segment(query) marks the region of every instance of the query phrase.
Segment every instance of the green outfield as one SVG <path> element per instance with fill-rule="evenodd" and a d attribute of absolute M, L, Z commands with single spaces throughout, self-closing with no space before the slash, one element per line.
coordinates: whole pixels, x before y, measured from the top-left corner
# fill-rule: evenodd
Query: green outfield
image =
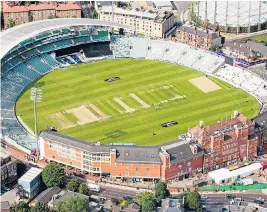
<path fill-rule="evenodd" d="M 187 132 L 188 128 L 197 125 L 201 118 L 206 125 L 213 123 L 230 116 L 236 109 L 251 118 L 257 115 L 260 107 L 256 99 L 241 90 L 215 78 L 208 77 L 195 70 L 173 64 L 147 60 L 127 59 L 119 59 L 117 60 L 108 60 L 90 63 L 54 71 L 41 78 L 30 86 L 37 86 L 43 90 L 43 102 L 37 104 L 39 131 L 45 129 L 49 126 L 54 126 L 61 132 L 88 141 L 100 141 L 105 144 L 113 142 L 132 142 L 138 145 L 155 145 L 176 139 L 179 134 Z M 29 89 L 19 99 L 16 105 L 16 113 L 33 131 L 34 127 L 33 116 L 33 104 L 29 97 Z M 179 125 L 163 128 L 160 124 L 170 121 L 177 121 Z M 120 80 L 112 82 L 104 82 L 111 77 L 120 77 Z"/>

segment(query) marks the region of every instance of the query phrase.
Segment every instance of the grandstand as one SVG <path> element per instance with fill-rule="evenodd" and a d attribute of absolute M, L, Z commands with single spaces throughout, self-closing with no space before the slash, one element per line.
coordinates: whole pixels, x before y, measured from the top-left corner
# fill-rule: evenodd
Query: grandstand
<path fill-rule="evenodd" d="M 46 21 L 35 22 L 27 25 L 20 25 L 4 32 L 1 38 L 6 45 L 1 45 L 1 97 L 2 101 L 1 110 L 1 135 L 6 141 L 28 153 L 37 147 L 31 134 L 27 132 L 17 119 L 14 111 L 14 107 L 17 99 L 25 88 L 33 81 L 45 74 L 61 66 L 73 65 L 92 60 L 92 58 L 100 59 L 107 58 L 144 58 L 175 63 L 195 69 L 223 80 L 237 87 L 242 89 L 256 97 L 263 105 L 266 111 L 267 97 L 267 82 L 250 72 L 236 67 L 229 66 L 224 64 L 224 58 L 215 54 L 203 50 L 190 47 L 184 44 L 174 43 L 167 41 L 159 41 L 133 36 L 118 36 L 109 34 L 109 27 L 128 27 L 126 26 L 95 20 L 86 21 L 77 19 L 68 21 L 63 19 L 61 24 L 60 20 Z M 74 48 L 79 45 L 86 45 L 81 48 L 83 52 L 76 50 L 65 55 L 57 54 L 60 50 Z M 23 28 L 25 35 L 17 37 L 8 36 L 16 33 Z M 57 31 L 53 28 L 58 22 Z"/>

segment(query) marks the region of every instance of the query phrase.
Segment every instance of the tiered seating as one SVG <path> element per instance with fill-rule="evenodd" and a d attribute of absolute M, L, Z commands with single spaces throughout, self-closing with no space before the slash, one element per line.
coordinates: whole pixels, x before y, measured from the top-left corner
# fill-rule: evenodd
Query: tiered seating
<path fill-rule="evenodd" d="M 99 34 L 92 34 L 92 36 L 93 40 L 102 41 L 104 41 L 109 40 L 108 33 L 108 31 L 106 30 L 101 31 L 103 30 L 96 32 Z"/>
<path fill-rule="evenodd" d="M 204 52 L 203 50 L 203 52 L 200 59 L 195 62 L 192 67 L 203 72 L 211 74 L 212 73 L 216 71 L 216 68 L 222 65 L 224 61 L 224 59 L 214 54 L 208 52 Z"/>
<path fill-rule="evenodd" d="M 32 81 L 41 76 L 42 75 L 38 72 L 34 70 L 28 68 L 28 66 L 27 66 L 23 63 L 14 68 L 15 70 L 27 78 L 32 80 Z"/>
<path fill-rule="evenodd" d="M 131 42 L 129 38 L 128 37 L 120 36 L 114 36 L 112 37 L 111 38 L 111 43 L 112 41 L 111 50 L 113 51 L 113 55 L 118 58 L 126 58 L 130 57 L 130 50 Z"/>
<path fill-rule="evenodd" d="M 75 59 L 76 63 L 81 63 L 82 63 L 82 62 L 76 54 L 72 55 L 70 55 L 71 59 L 72 57 L 74 61 Z"/>
<path fill-rule="evenodd" d="M 188 67 L 192 67 L 192 66 L 196 61 L 197 63 L 197 61 L 201 55 L 202 52 L 195 48 L 187 48 L 182 54 L 182 56 L 178 59 L 178 63 Z"/>
<path fill-rule="evenodd" d="M 19 95 L 24 88 L 23 86 L 18 84 L 15 82 L 8 80 L 6 80 L 1 82 L 1 88 L 3 89 L 2 91 L 3 93 L 7 92 L 5 93 L 13 95 L 12 96 L 12 98 L 15 102 L 17 96 Z M 15 95 L 15 99 L 14 97 Z"/>
<path fill-rule="evenodd" d="M 33 68 L 42 74 L 44 74 L 50 71 L 51 69 L 51 68 L 48 63 L 44 63 L 47 62 L 41 59 L 43 58 L 38 57 L 34 57 L 27 61 L 27 63 L 31 65 L 32 67 L 33 65 Z"/>
<path fill-rule="evenodd" d="M 13 57 L 10 61 L 9 59 L 9 62 L 13 67 L 17 65 L 23 61 L 23 59 L 19 56 L 15 56 L 17 57 Z"/>
<path fill-rule="evenodd" d="M 80 33 L 80 35 L 89 35 L 91 33 L 87 30 L 83 30 L 79 31 Z"/>
<path fill-rule="evenodd" d="M 62 60 L 69 64 L 74 64 L 74 62 L 68 58 L 66 57 L 61 57 Z"/>
<path fill-rule="evenodd" d="M 23 53 L 22 56 L 22 57 L 26 59 L 27 58 L 35 56 L 39 54 L 39 52 L 34 48 L 30 50 Z"/>
<path fill-rule="evenodd" d="M 55 59 L 60 63 L 65 65 L 66 63 L 66 62 L 62 60 L 62 59 L 58 57 L 58 58 Z"/>
<path fill-rule="evenodd" d="M 175 62 L 175 64 L 180 57 L 181 57 L 183 52 L 188 48 L 190 48 L 187 45 L 175 43 L 171 43 L 167 49 L 168 51 L 164 54 L 163 59 L 165 61 L 171 62 Z"/>
<path fill-rule="evenodd" d="M 1 115 L 1 118 L 6 119 L 16 119 L 16 117 L 14 111 L 7 110 L 3 110 L 2 108 L 0 115 Z"/>
<path fill-rule="evenodd" d="M 13 67 L 7 62 L 6 64 L 5 62 L 5 64 L 1 66 L 1 72 L 3 73 L 7 71 L 11 68 Z"/>
<path fill-rule="evenodd" d="M 163 57 L 166 50 L 166 42 L 158 41 L 150 41 L 148 44 L 148 49 L 146 59 L 149 59 L 162 60 Z"/>
<path fill-rule="evenodd" d="M 48 54 L 44 54 L 40 56 L 45 59 L 51 67 L 56 67 L 58 64 L 56 60 L 50 55 Z"/>
<path fill-rule="evenodd" d="M 10 102 L 5 99 L 4 101 L 2 98 L 1 103 L 1 109 L 12 110 L 13 110 L 15 105 L 13 104 L 15 103 Z"/>
<path fill-rule="evenodd" d="M 25 87 L 31 82 L 31 79 L 30 79 L 26 77 L 22 74 L 16 70 L 14 69 L 12 69 L 12 70 L 5 74 L 2 79 L 3 81 L 7 81 L 9 80 L 22 86 Z"/>
<path fill-rule="evenodd" d="M 72 43 L 70 39 L 64 39 L 66 40 L 61 40 L 54 43 L 54 45 L 58 48 L 62 48 L 67 47 L 72 45 Z"/>
<path fill-rule="evenodd" d="M 219 78 L 220 78 L 237 87 L 239 87 L 255 96 L 263 103 L 267 103 L 267 89 L 263 86 L 267 86 L 267 82 L 262 79 L 256 75 L 240 68 L 227 65 L 223 66 L 225 67 L 219 69 L 216 73 L 215 75 Z"/>
<path fill-rule="evenodd" d="M 131 57 L 136 58 L 145 58 L 147 54 L 147 50 L 148 40 L 143 38 L 136 37 L 132 37 L 130 38 L 132 47 L 131 52 Z"/>
<path fill-rule="evenodd" d="M 90 34 L 89 36 L 85 36 L 74 38 L 73 39 L 73 40 L 75 44 L 84 43 L 91 41 L 91 39 Z"/>
<path fill-rule="evenodd" d="M 55 49 L 55 45 L 54 47 L 53 43 L 49 43 L 38 47 L 38 50 L 43 53 L 45 52 L 49 52 L 54 50 Z"/>
<path fill-rule="evenodd" d="M 50 32 L 47 32 L 40 34 L 35 37 L 36 40 L 40 40 L 50 36 L 52 34 Z"/>

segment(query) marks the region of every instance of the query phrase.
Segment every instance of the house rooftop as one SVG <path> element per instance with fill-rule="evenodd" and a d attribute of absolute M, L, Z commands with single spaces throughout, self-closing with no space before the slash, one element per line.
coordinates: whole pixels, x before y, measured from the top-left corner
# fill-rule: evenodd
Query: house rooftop
<path fill-rule="evenodd" d="M 31 168 L 30 169 L 30 170 L 25 173 L 18 181 L 18 182 L 22 181 L 23 182 L 30 182 L 34 179 L 41 174 L 42 170 L 42 169 L 37 168 L 33 167 Z"/>
<path fill-rule="evenodd" d="M 214 31 L 198 28 L 194 26 L 188 25 L 184 25 L 177 29 L 191 34 L 197 35 L 201 37 L 204 37 L 210 39 L 215 39 L 219 37 L 218 33 L 214 32 Z"/>

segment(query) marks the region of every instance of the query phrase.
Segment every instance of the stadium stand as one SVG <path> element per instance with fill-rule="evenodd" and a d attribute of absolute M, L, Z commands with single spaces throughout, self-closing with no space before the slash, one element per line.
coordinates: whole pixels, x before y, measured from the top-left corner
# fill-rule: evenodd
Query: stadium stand
<path fill-rule="evenodd" d="M 131 46 L 131 57 L 134 58 L 145 58 L 147 54 L 147 52 L 148 40 L 143 38 L 137 37 L 132 37 L 130 38 Z"/>
<path fill-rule="evenodd" d="M 130 56 L 130 42 L 128 37 L 120 36 L 112 36 L 111 39 L 111 44 L 112 42 L 111 49 L 113 52 L 114 57 L 119 58 L 129 58 Z"/>
<path fill-rule="evenodd" d="M 161 60 L 162 60 L 163 57 L 166 50 L 166 42 L 158 41 L 150 41 L 148 44 L 148 49 L 146 57 L 146 59 Z"/>
<path fill-rule="evenodd" d="M 42 33 L 26 40 L 20 43 L 9 51 L 1 60 L 1 81 L 1 105 L 2 135 L 7 136 L 11 143 L 15 145 L 19 144 L 28 151 L 32 150 L 37 147 L 33 138 L 25 129 L 24 125 L 17 120 L 14 110 L 15 102 L 23 90 L 33 81 L 45 74 L 51 71 L 60 65 L 65 66 L 95 60 L 122 58 L 144 58 L 154 60 L 158 60 L 180 64 L 195 69 L 223 80 L 252 94 L 262 103 L 262 112 L 267 111 L 267 82 L 256 75 L 246 70 L 224 64 L 224 57 L 218 56 L 210 52 L 187 46 L 186 44 L 174 43 L 167 41 L 158 41 L 136 36 L 110 36 L 107 28 L 102 28 L 91 26 L 86 30 L 78 27 L 75 31 L 65 28 Z M 48 54 L 53 51 L 55 56 Z"/>

